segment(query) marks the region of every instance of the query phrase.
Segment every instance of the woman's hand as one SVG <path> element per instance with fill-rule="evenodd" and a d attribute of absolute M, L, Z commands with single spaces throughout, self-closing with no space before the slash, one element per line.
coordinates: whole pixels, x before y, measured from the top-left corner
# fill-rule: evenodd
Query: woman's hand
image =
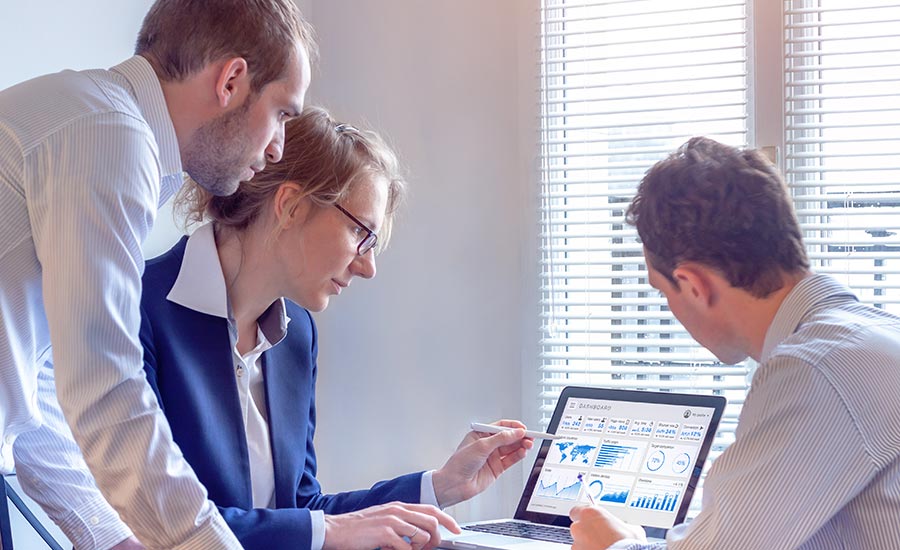
<path fill-rule="evenodd" d="M 375 548 L 403 550 L 433 549 L 441 541 L 437 526 L 441 525 L 456 534 L 461 531 L 452 517 L 430 505 L 394 502 L 340 515 L 325 515 L 326 530 L 323 550 L 371 550 Z"/>
<path fill-rule="evenodd" d="M 451 506 L 479 494 L 492 484 L 507 469 L 524 458 L 527 451 L 533 447 L 533 440 L 524 436 L 525 425 L 520 422 L 512 420 L 501 420 L 494 423 L 496 425 L 517 428 L 492 435 L 474 432 L 467 434 L 457 449 L 441 469 L 434 472 L 432 479 L 437 500 L 441 507 Z"/>
<path fill-rule="evenodd" d="M 570 510 L 570 517 L 573 522 L 570 529 L 574 542 L 571 550 L 594 550 L 605 549 L 620 540 L 633 539 L 646 542 L 646 535 L 642 527 L 626 523 L 601 508 L 588 506 L 576 506 Z"/>

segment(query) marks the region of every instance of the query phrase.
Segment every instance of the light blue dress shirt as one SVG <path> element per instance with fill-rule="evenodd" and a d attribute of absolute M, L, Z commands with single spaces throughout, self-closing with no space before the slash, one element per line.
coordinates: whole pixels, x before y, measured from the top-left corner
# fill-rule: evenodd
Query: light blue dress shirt
<path fill-rule="evenodd" d="M 28 493 L 43 506 L 80 548 L 105 548 L 130 533 L 103 500 L 80 461 L 71 459 L 72 433 L 79 442 L 100 486 L 142 541 L 151 548 L 241 548 L 173 442 L 170 429 L 144 377 L 139 339 L 142 245 L 152 226 L 159 206 L 182 184 L 181 154 L 159 81 L 147 60 L 135 56 L 110 70 L 70 71 L 39 77 L 0 92 L 0 471 L 9 472 L 15 466 Z M 60 404 L 72 430 L 60 429 Z"/>
<path fill-rule="evenodd" d="M 715 461 L 704 483 L 702 510 L 692 523 L 669 530 L 666 543 L 644 544 L 623 540 L 610 548 L 634 550 L 654 549 L 685 550 L 879 550 L 900 549 L 900 318 L 860 303 L 848 289 L 827 275 L 813 275 L 801 281 L 785 298 L 767 332 L 760 362 L 739 419 L 735 442 Z"/>

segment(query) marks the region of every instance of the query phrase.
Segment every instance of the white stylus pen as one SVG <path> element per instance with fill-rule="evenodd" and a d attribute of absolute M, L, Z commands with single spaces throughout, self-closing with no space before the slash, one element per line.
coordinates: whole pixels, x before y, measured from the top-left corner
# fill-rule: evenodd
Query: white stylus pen
<path fill-rule="evenodd" d="M 472 422 L 470 426 L 473 431 L 484 433 L 498 433 L 509 430 L 512 430 L 516 428 Z M 542 432 L 526 430 L 524 436 L 535 439 L 547 439 L 552 440 L 565 438 L 563 436 Z"/>

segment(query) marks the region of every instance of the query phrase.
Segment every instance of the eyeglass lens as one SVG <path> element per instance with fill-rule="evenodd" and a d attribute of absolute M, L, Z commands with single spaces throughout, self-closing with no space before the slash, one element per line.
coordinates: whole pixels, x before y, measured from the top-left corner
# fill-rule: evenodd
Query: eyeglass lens
<path fill-rule="evenodd" d="M 374 233 L 369 233 L 359 245 L 358 248 L 358 255 L 364 255 L 370 250 L 374 248 L 377 243 L 377 235 Z"/>

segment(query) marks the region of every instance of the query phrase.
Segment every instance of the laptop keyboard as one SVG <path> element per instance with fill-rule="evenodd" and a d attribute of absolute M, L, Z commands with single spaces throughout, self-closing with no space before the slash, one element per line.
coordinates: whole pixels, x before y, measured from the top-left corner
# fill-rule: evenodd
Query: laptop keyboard
<path fill-rule="evenodd" d="M 476 524 L 465 526 L 464 529 L 479 532 L 511 536 L 543 541 L 567 544 L 572 544 L 573 540 L 568 528 L 529 523 L 511 522 L 497 522 L 493 523 Z"/>

